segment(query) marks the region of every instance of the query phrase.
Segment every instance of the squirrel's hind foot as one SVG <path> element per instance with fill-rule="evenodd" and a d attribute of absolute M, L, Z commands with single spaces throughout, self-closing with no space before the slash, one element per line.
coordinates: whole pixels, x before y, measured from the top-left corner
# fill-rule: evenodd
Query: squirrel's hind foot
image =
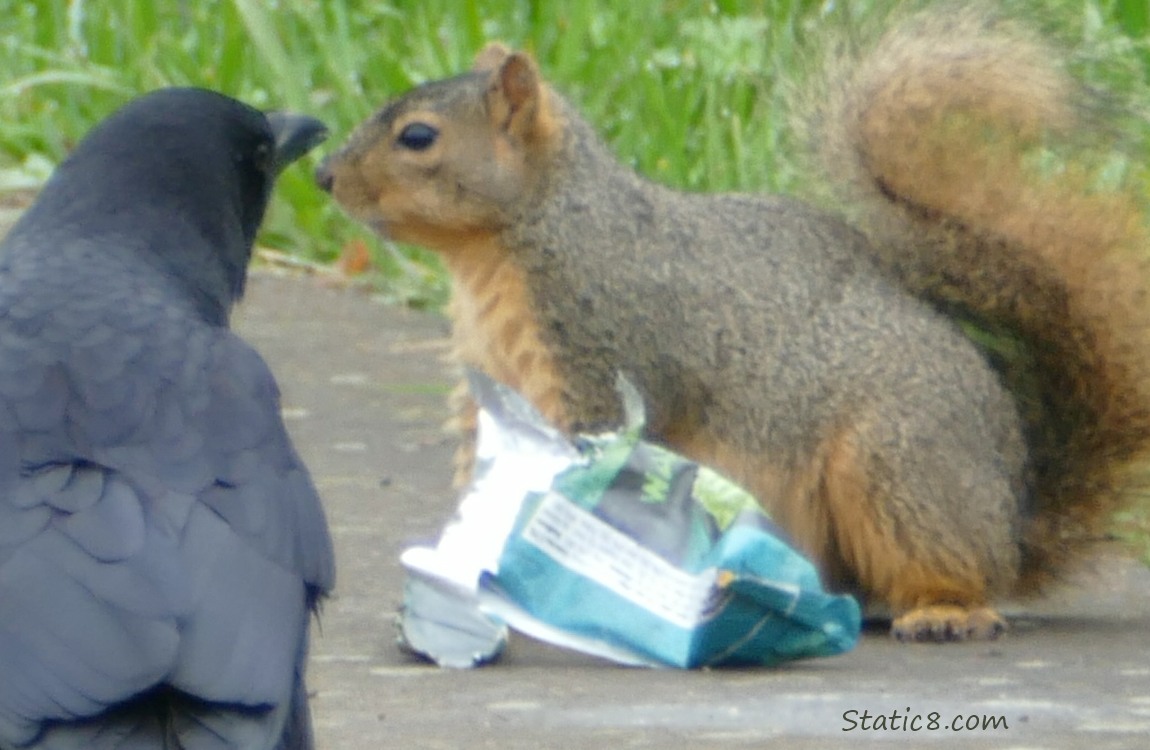
<path fill-rule="evenodd" d="M 994 640 L 1008 629 L 1007 623 L 994 609 L 987 607 L 968 608 L 955 605 L 929 605 L 914 609 L 894 619 L 891 628 L 891 635 L 902 642 L 947 642 L 973 640 Z"/>

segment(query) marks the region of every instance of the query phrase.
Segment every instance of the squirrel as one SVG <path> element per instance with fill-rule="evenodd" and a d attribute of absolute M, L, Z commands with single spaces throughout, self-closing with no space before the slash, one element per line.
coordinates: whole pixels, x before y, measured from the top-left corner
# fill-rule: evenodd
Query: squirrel
<path fill-rule="evenodd" d="M 828 68 L 810 119 L 819 167 L 838 194 L 834 211 L 786 196 L 684 193 L 649 181 L 620 163 L 573 105 L 542 79 L 533 57 L 495 43 L 480 52 L 471 71 L 419 86 L 385 105 L 317 168 L 316 180 L 346 212 L 387 237 L 439 252 L 454 284 L 450 309 L 456 358 L 519 390 L 550 421 L 567 431 L 607 430 L 622 421 L 614 380 L 621 371 L 637 386 L 647 404 L 649 438 L 721 471 L 750 490 L 835 590 L 849 591 L 891 611 L 891 633 L 901 641 L 993 639 L 1007 628 L 995 600 L 1040 590 L 1076 559 L 1123 500 L 1146 487 L 1135 470 L 1150 448 L 1150 289 L 1147 284 L 1147 224 L 1133 188 L 1100 188 L 1093 173 L 1072 160 L 1050 164 L 1034 157 L 1062 144 L 1079 145 L 1095 128 L 1089 99 L 1045 39 L 982 9 L 933 9 L 890 25 L 868 54 Z M 466 478 L 476 422 L 474 405 L 456 393 L 463 447 L 459 474 Z"/>

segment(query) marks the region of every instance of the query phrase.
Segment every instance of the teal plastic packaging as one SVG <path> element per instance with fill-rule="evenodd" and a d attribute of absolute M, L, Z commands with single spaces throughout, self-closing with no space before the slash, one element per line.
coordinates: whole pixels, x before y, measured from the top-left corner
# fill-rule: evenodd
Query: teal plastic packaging
<path fill-rule="evenodd" d="M 517 393 L 482 376 L 471 374 L 471 390 L 481 410 L 475 478 L 436 547 L 409 549 L 402 557 L 409 574 L 404 606 L 399 618 L 400 640 L 406 647 L 446 666 L 465 667 L 494 660 L 507 640 L 507 626 L 548 642 L 628 664 L 689 668 L 724 665 L 771 665 L 795 659 L 834 655 L 853 648 L 860 633 L 860 609 L 854 598 L 824 592 L 814 566 L 795 550 L 747 492 L 714 471 L 641 439 L 644 409 L 636 391 L 621 380 L 620 391 L 629 420 L 622 432 L 568 439 L 548 425 Z"/>

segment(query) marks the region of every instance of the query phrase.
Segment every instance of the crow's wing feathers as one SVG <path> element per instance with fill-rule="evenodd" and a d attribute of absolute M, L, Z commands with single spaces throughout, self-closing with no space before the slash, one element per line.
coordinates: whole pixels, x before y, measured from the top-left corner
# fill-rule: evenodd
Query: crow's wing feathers
<path fill-rule="evenodd" d="M 228 330 L 200 323 L 159 294 L 141 294 L 132 274 L 62 289 L 68 273 L 59 273 L 36 289 L 38 302 L 28 302 L 28 294 L 7 294 L 0 279 L 0 675 L 0 738 L 30 738 L 44 719 L 72 719 L 91 715 L 161 681 L 206 700 L 260 707 L 289 705 L 306 637 L 308 604 L 333 584 L 332 550 L 316 492 L 283 427 L 275 381 L 259 355 Z"/>

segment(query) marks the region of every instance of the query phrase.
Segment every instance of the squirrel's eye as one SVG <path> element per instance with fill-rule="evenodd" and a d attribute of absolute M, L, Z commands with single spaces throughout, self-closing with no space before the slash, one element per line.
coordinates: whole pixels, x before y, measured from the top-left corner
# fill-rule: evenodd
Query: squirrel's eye
<path fill-rule="evenodd" d="M 423 151 L 430 147 L 438 137 L 439 131 L 433 126 L 420 122 L 414 122 L 404 127 L 398 137 L 398 143 L 408 149 L 415 151 Z"/>

